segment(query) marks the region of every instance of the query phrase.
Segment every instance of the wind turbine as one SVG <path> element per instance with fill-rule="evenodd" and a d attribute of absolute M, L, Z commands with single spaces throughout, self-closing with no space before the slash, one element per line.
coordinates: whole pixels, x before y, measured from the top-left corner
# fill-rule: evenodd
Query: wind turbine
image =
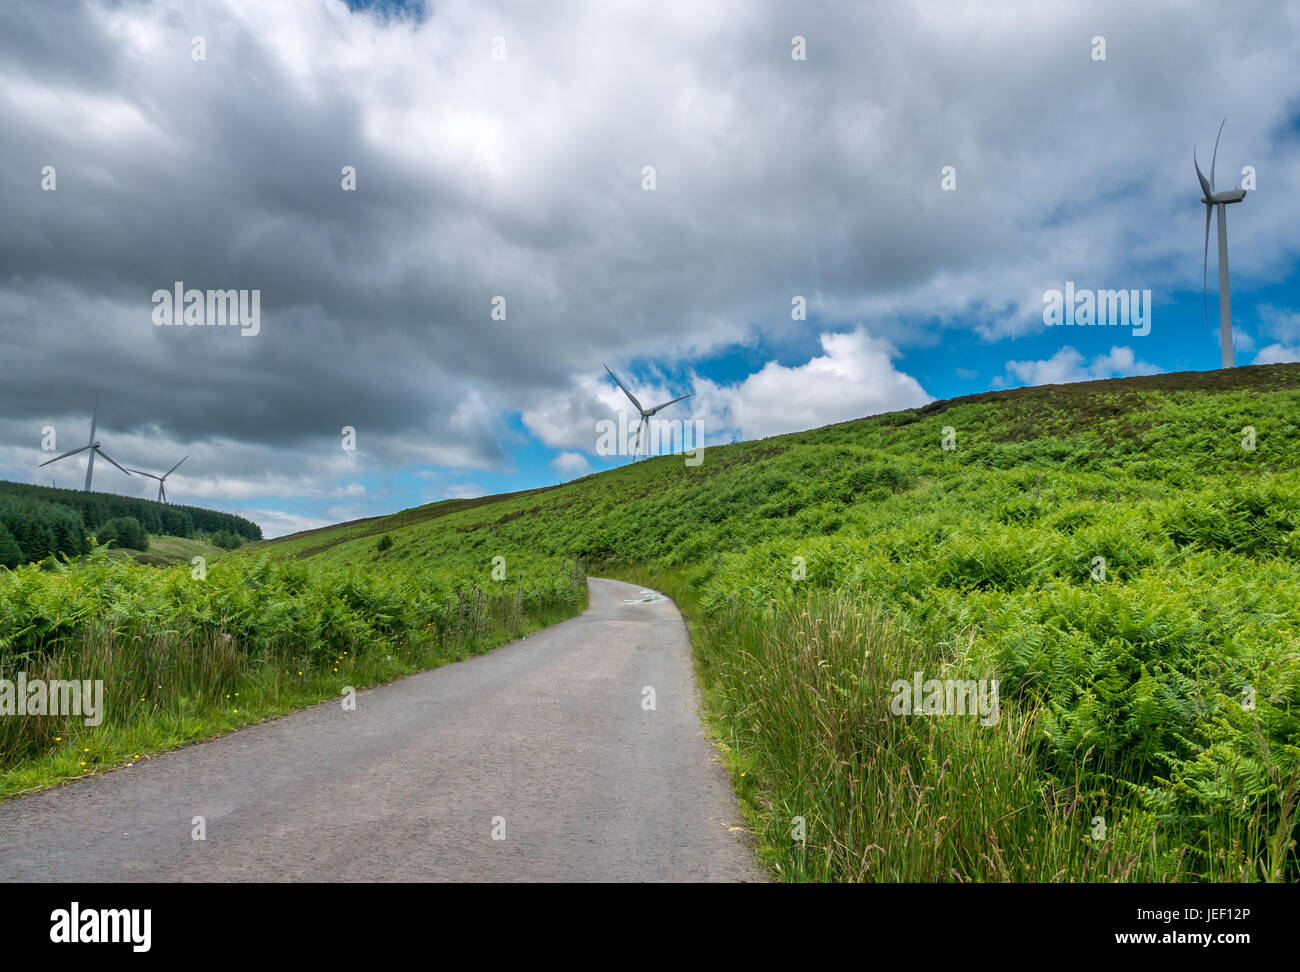
<path fill-rule="evenodd" d="M 636 444 L 632 461 L 636 460 L 640 454 L 642 435 L 648 427 L 650 419 L 659 411 L 668 406 L 691 396 L 691 394 L 684 395 L 648 409 L 643 408 L 640 403 L 627 387 L 609 367 L 605 365 L 605 370 L 615 381 L 636 408 L 640 416 Z"/>
<path fill-rule="evenodd" d="M 70 451 L 55 457 L 40 464 L 41 467 L 79 453 L 89 450 L 84 490 L 88 492 L 91 488 L 95 455 L 97 454 L 129 476 L 130 474 L 127 470 L 104 453 L 95 437 L 97 418 L 98 397 L 96 397 L 92 418 L 89 443 L 85 446 Z"/>
<path fill-rule="evenodd" d="M 165 490 L 165 479 L 189 457 L 186 456 L 165 473 L 160 476 L 158 475 L 135 469 L 129 471 L 157 480 L 159 483 L 159 488 L 157 502 L 167 502 Z"/>
<path fill-rule="evenodd" d="M 1210 177 L 1208 182 L 1199 168 L 1194 147 L 1194 166 L 1204 194 L 1201 202 L 1206 205 L 1206 221 L 1203 266 L 1203 304 L 1208 325 L 1208 244 L 1212 209 L 1217 206 L 1217 242 L 1219 269 L 1219 290 L 1222 368 L 1230 368 L 1235 365 L 1230 304 L 1226 219 L 1226 205 L 1242 202 L 1246 194 L 1245 189 L 1234 189 L 1216 193 L 1214 189 L 1214 177 L 1219 137 L 1226 122 L 1226 117 L 1221 125 L 1216 139 Z"/>

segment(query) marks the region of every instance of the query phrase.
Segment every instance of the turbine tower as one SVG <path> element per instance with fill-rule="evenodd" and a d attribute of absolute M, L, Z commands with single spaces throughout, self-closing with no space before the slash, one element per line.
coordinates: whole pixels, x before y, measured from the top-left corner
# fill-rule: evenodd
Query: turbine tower
<path fill-rule="evenodd" d="M 132 469 L 130 471 L 159 481 L 159 488 L 157 502 L 167 503 L 165 488 L 165 479 L 189 457 L 186 456 L 165 473 L 161 476 L 140 470 Z"/>
<path fill-rule="evenodd" d="M 632 461 L 636 461 L 640 454 L 643 433 L 648 429 L 650 418 L 658 412 L 670 405 L 690 397 L 691 394 L 684 395 L 648 409 L 643 408 L 638 400 L 616 374 L 605 364 L 605 370 L 615 381 L 636 408 L 640 417 L 636 444 Z M 648 440 L 646 444 L 648 450 Z"/>
<path fill-rule="evenodd" d="M 89 443 L 85 446 L 70 451 L 55 457 L 40 464 L 42 467 L 81 452 L 89 450 L 84 490 L 88 492 L 91 488 L 95 455 L 97 454 L 129 476 L 130 474 L 126 469 L 112 459 L 101 449 L 100 444 L 95 438 L 97 419 L 98 396 L 96 398 L 92 418 Z"/>
<path fill-rule="evenodd" d="M 1208 325 L 1208 248 L 1211 214 L 1217 206 L 1217 242 L 1219 269 L 1219 290 L 1222 367 L 1226 369 L 1235 366 L 1230 302 L 1226 220 L 1226 206 L 1243 201 L 1247 190 L 1234 189 L 1216 193 L 1214 187 L 1215 163 L 1217 159 L 1217 149 L 1225 118 L 1216 137 L 1210 177 L 1208 181 L 1199 168 L 1194 147 L 1194 165 L 1204 195 L 1201 201 L 1206 207 L 1206 220 L 1203 265 L 1203 304 Z"/>

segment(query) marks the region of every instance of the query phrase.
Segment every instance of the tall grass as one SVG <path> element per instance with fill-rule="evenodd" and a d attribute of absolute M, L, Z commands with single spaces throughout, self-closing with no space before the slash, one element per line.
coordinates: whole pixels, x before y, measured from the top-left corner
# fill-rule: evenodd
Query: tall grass
<path fill-rule="evenodd" d="M 895 716 L 889 706 L 891 684 L 921 670 L 927 678 L 977 680 L 997 674 L 965 645 L 954 651 L 925 640 L 865 592 L 816 591 L 758 606 L 736 602 L 705 608 L 680 573 L 630 570 L 623 577 L 668 591 L 686 609 L 710 721 L 765 859 L 785 879 L 798 881 L 1055 882 L 1295 880 L 1296 776 L 1281 780 L 1275 801 L 1237 795 L 1251 811 L 1181 825 L 1156 811 L 1128 781 L 1140 775 L 1132 760 L 1107 758 L 1092 749 L 1080 750 L 1065 773 L 1044 741 L 1042 700 L 1003 695 L 997 724 L 983 726 L 978 715 Z"/>
<path fill-rule="evenodd" d="M 81 564 L 32 566 L 0 573 L 0 678 L 104 680 L 104 713 L 99 727 L 86 727 L 82 718 L 35 716 L 0 718 L 0 796 L 142 757 L 150 752 L 339 696 L 345 686 L 359 688 L 475 654 L 580 610 L 586 603 L 586 583 L 570 564 L 539 559 L 517 561 L 518 577 L 511 583 L 475 582 L 470 569 L 372 571 L 308 563 L 278 563 L 262 558 L 220 560 L 200 581 L 186 568 L 156 569 L 115 560 L 100 551 Z"/>

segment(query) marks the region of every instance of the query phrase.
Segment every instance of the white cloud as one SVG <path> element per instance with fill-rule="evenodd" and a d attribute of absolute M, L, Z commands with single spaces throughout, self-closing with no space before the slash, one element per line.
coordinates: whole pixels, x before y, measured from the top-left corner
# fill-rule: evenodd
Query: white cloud
<path fill-rule="evenodd" d="M 644 406 L 665 402 L 691 391 L 693 396 L 659 417 L 702 422 L 706 442 L 728 441 L 732 436 L 750 439 L 803 430 L 878 413 L 921 405 L 931 400 L 917 380 L 893 367 L 896 350 L 888 341 L 874 338 L 860 327 L 850 332 L 820 334 L 821 354 L 800 365 L 786 366 L 772 360 L 737 384 L 722 385 L 696 374 L 687 388 L 668 379 L 643 380 L 631 374 L 621 375 Z M 548 445 L 593 453 L 598 437 L 598 423 L 627 413 L 629 425 L 635 430 L 636 414 L 621 390 L 610 380 L 585 374 L 576 378 L 571 392 L 552 395 L 521 415 L 526 428 Z"/>
<path fill-rule="evenodd" d="M 1253 364 L 1266 364 L 1300 362 L 1300 346 L 1288 346 L 1278 343 L 1274 343 L 1263 348 L 1257 353 Z"/>
<path fill-rule="evenodd" d="M 263 536 L 268 539 L 331 525 L 336 520 L 322 519 L 278 510 L 256 509 L 248 510 L 231 511 L 254 521 L 260 525 L 263 531 Z"/>
<path fill-rule="evenodd" d="M 1280 308 L 1270 304 L 1263 304 L 1258 307 L 1265 333 L 1270 335 L 1285 343 L 1300 343 L 1300 311 Z"/>
<path fill-rule="evenodd" d="M 1087 362 L 1082 354 L 1070 346 L 1065 346 L 1048 359 L 1033 361 L 1006 361 L 1007 377 L 1000 376 L 994 380 L 992 387 L 999 388 L 1016 383 L 1028 385 L 1058 384 L 1115 377 L 1157 374 L 1163 370 L 1154 365 L 1137 359 L 1132 348 L 1127 346 L 1113 346 L 1110 351 Z"/>
<path fill-rule="evenodd" d="M 520 416 L 527 430 L 552 448 L 594 452 L 600 436 L 601 423 L 612 420 L 617 422 L 619 413 L 625 414 L 626 425 L 636 430 L 637 413 L 626 395 L 602 370 L 598 373 L 586 372 L 573 377 L 571 388 L 541 397 L 534 406 L 524 410 Z M 652 375 L 648 377 L 620 371 L 620 375 L 643 406 L 649 408 L 694 391 L 682 381 Z M 663 419 L 687 419 L 696 406 L 697 390 L 695 397 L 674 405 L 658 416 Z"/>
<path fill-rule="evenodd" d="M 712 438 L 734 429 L 743 439 L 759 438 L 821 426 L 883 412 L 923 405 L 932 399 L 914 378 L 895 369 L 892 360 L 898 353 L 889 342 L 874 338 L 860 327 L 848 333 L 822 333 L 820 343 L 824 353 L 792 368 L 772 361 L 737 385 L 723 387 L 705 379 L 696 379 L 696 404 L 692 417 L 705 420 L 705 433 Z"/>
<path fill-rule="evenodd" d="M 586 457 L 578 452 L 566 451 L 560 453 L 552 460 L 551 465 L 566 478 L 575 478 L 591 473 L 591 467 Z"/>
<path fill-rule="evenodd" d="M 594 370 L 574 376 L 569 387 L 540 396 L 535 403 L 521 410 L 521 419 L 527 429 L 549 447 L 593 451 L 598 437 L 598 423 L 622 411 L 634 414 L 628 401 L 617 387 L 602 371 L 597 374 Z M 653 390 L 636 385 L 637 391 L 646 393 L 647 400 L 654 394 Z M 631 380 L 631 375 L 625 375 L 625 380 Z"/>

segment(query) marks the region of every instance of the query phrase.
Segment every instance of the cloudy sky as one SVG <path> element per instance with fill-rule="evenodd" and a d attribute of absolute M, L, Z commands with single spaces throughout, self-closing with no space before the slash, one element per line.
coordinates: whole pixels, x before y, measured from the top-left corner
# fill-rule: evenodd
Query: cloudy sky
<path fill-rule="evenodd" d="M 598 454 L 599 424 L 628 406 L 601 363 L 618 370 L 645 404 L 694 393 L 664 414 L 699 423 L 710 443 L 760 437 L 999 387 L 1219 366 L 1214 240 L 1210 241 L 1210 325 L 1202 305 L 1204 210 L 1191 158 L 1195 145 L 1205 170 L 1223 117 L 1215 187 L 1255 186 L 1228 214 L 1238 363 L 1300 359 L 1300 3 L 1283 0 L 811 4 L 804 2 L 341 2 L 337 0 L 199 0 L 182 3 L 16 0 L 0 16 L 0 478 L 80 486 L 80 457 L 40 469 L 43 428 L 54 428 L 59 452 L 84 443 L 96 395 L 102 447 L 124 465 L 160 471 L 191 456 L 167 484 L 170 498 L 245 513 L 272 535 L 432 501 L 553 483 L 627 460 Z M 1046 327 L 1044 294 L 1074 288 L 1151 290 L 1150 334 L 1131 326 Z M 258 327 L 159 325 L 156 291 L 257 290 Z M 152 496 L 155 485 L 99 463 L 95 488 Z"/>

